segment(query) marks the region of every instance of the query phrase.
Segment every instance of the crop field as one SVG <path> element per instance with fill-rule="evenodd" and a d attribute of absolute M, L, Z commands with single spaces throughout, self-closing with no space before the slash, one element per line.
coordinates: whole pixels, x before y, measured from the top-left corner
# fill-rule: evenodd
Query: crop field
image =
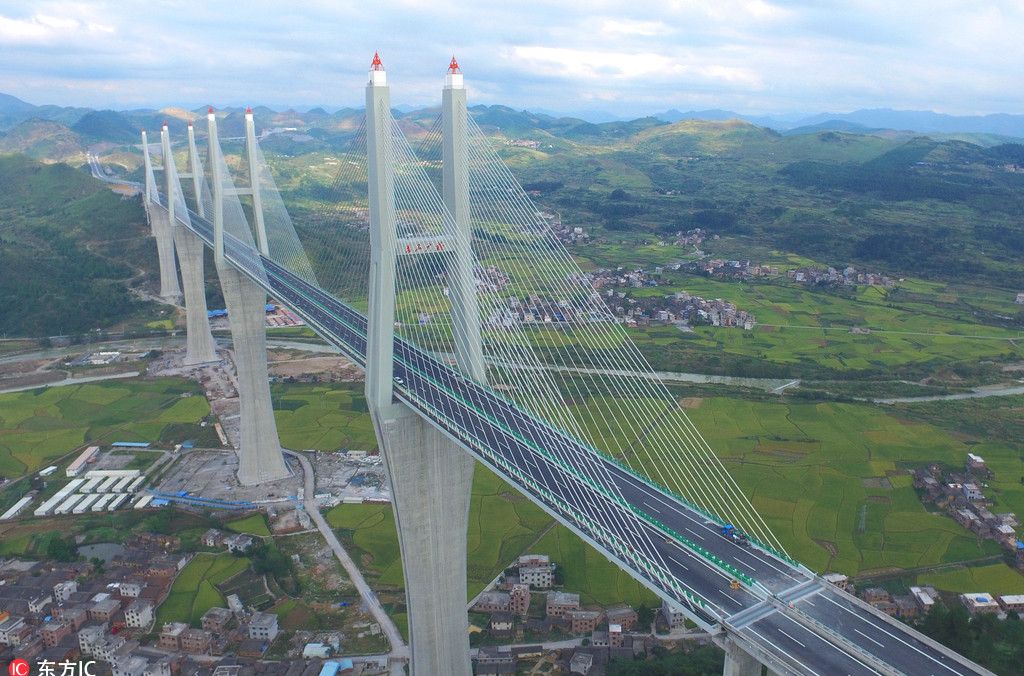
<path fill-rule="evenodd" d="M 287 448 L 298 449 L 337 450 L 341 448 L 372 450 L 376 448 L 376 440 L 362 390 L 362 383 L 335 383 L 328 386 L 308 384 L 280 384 L 272 386 L 272 396 L 278 430 L 282 445 Z"/>
<path fill-rule="evenodd" d="M 238 533 L 244 533 L 256 536 L 265 537 L 269 537 L 271 534 L 268 528 L 265 517 L 261 514 L 254 514 L 248 517 L 227 522 L 223 525 L 229 529 Z"/>
<path fill-rule="evenodd" d="M 352 553 L 368 580 L 376 587 L 404 588 L 403 574 L 396 529 L 391 506 L 386 504 L 341 504 L 332 509 L 324 516 L 334 530 L 351 531 L 351 541 L 354 546 Z"/>
<path fill-rule="evenodd" d="M 1021 574 L 1004 563 L 992 564 L 993 565 L 959 568 L 918 575 L 918 583 L 929 585 L 946 591 L 959 593 L 988 592 L 996 595 L 1013 594 L 1021 594 L 1024 590 Z"/>
<path fill-rule="evenodd" d="M 909 568 L 979 558 L 999 552 L 993 543 L 978 544 L 973 535 L 942 513 L 927 512 L 914 490 L 907 469 L 937 461 L 952 467 L 961 466 L 970 450 L 988 458 L 996 473 L 989 490 L 996 503 L 993 511 L 1024 513 L 1024 486 L 1017 481 L 1024 473 L 1024 463 L 1019 450 L 996 442 L 978 443 L 930 424 L 908 421 L 868 405 L 830 403 L 810 404 L 762 403 L 718 396 L 700 401 L 687 412 L 791 555 L 818 571 L 832 570 L 850 574 L 878 569 Z M 1018 576 L 1020 588 L 1024 589 L 1024 576 Z"/>
<path fill-rule="evenodd" d="M 156 614 L 156 626 L 161 627 L 163 623 L 178 621 L 197 626 L 202 615 L 211 607 L 226 605 L 224 598 L 216 586 L 245 571 L 249 564 L 249 560 L 228 554 L 210 554 L 202 553 L 195 556 L 176 578 L 166 599 L 159 607 Z"/>
<path fill-rule="evenodd" d="M 106 443 L 121 440 L 157 442 L 167 425 L 197 422 L 211 411 L 197 384 L 177 378 L 134 380 L 55 387 L 0 395 L 0 475 L 15 476 L 35 471 L 87 443 Z"/>
<path fill-rule="evenodd" d="M 947 364 L 991 359 L 1007 361 L 1024 359 L 1023 331 L 977 323 L 972 314 L 977 306 L 992 312 L 1012 312 L 1012 297 L 1004 290 L 1005 302 L 974 300 L 964 307 L 952 302 L 946 307 L 935 307 L 938 300 L 959 301 L 961 292 L 938 293 L 942 286 L 920 283 L 910 286 L 915 292 L 866 287 L 851 296 L 823 292 L 783 283 L 746 283 L 722 281 L 696 276 L 673 275 L 671 286 L 644 289 L 636 295 L 664 295 L 680 289 L 705 298 L 722 298 L 756 315 L 757 323 L 753 331 L 715 327 L 695 327 L 692 334 L 681 334 L 675 327 L 653 327 L 633 332 L 634 339 L 646 354 L 656 354 L 655 346 L 668 344 L 676 348 L 677 364 L 657 362 L 658 369 L 687 371 L 685 355 L 688 350 L 743 356 L 789 367 L 793 373 L 806 373 L 818 368 L 838 373 L 884 371 L 891 368 L 914 367 L 934 368 Z M 853 327 L 870 329 L 870 333 L 851 333 Z"/>

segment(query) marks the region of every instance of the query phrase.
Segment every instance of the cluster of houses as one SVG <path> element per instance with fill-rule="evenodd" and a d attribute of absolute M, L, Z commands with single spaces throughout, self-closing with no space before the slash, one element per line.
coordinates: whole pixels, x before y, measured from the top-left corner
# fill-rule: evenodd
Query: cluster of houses
<path fill-rule="evenodd" d="M 849 266 L 841 270 L 833 267 L 820 267 L 806 266 L 785 271 L 786 278 L 801 284 L 824 286 L 854 286 L 859 285 L 878 286 L 889 288 L 894 286 L 897 281 L 881 273 L 864 270 Z M 760 264 L 748 260 L 729 260 L 716 258 L 689 263 L 683 267 L 693 272 L 722 279 L 746 279 L 778 277 L 782 274 L 778 265 Z"/>
<path fill-rule="evenodd" d="M 705 240 L 708 236 L 707 232 L 701 228 L 695 228 L 690 230 L 677 232 L 675 238 L 675 243 L 680 246 L 688 246 L 699 247 Z M 720 238 L 715 234 L 714 239 Z"/>
<path fill-rule="evenodd" d="M 526 632 L 544 635 L 556 630 L 576 635 L 589 635 L 591 646 L 621 647 L 632 640 L 631 633 L 638 621 L 638 613 L 629 606 L 601 609 L 582 607 L 579 594 L 554 590 L 556 565 L 545 555 L 526 554 L 520 557 L 513 567 L 506 571 L 495 590 L 481 593 L 471 608 L 473 612 L 489 615 L 486 630 L 493 638 L 522 640 Z M 531 613 L 531 601 L 535 591 L 544 592 L 543 615 L 538 612 Z"/>
<path fill-rule="evenodd" d="M 593 321 L 598 319 L 607 320 L 607 312 L 594 303 L 584 303 L 583 308 L 566 300 L 553 300 L 533 294 L 522 298 L 511 296 L 506 299 L 504 307 L 494 310 L 486 321 L 493 326 L 507 327 L 525 324 L 559 324 L 567 322 L 580 322 Z"/>
<path fill-rule="evenodd" d="M 877 609 L 891 616 L 910 621 L 926 615 L 938 603 L 942 603 L 942 597 L 933 586 L 911 586 L 906 595 L 894 595 L 882 587 L 870 586 L 859 591 L 858 596 L 863 600 Z M 991 613 L 1004 618 L 1010 614 L 1015 614 L 1024 620 L 1024 595 L 1019 594 L 995 596 L 986 592 L 971 592 L 957 595 L 957 601 L 972 615 Z M 824 576 L 827 581 L 851 593 L 854 591 L 846 575 L 831 573 Z"/>
<path fill-rule="evenodd" d="M 736 327 L 751 331 L 756 324 L 756 318 L 754 314 L 738 308 L 734 303 L 720 299 L 708 299 L 692 295 L 684 291 L 680 291 L 665 297 L 661 304 L 666 306 L 652 310 L 654 318 L 663 323 L 683 322 L 690 326 L 705 325 L 724 327 Z"/>
<path fill-rule="evenodd" d="M 703 274 L 710 277 L 744 279 L 759 277 L 778 277 L 780 273 L 779 267 L 766 264 L 754 264 L 749 260 L 728 260 L 717 258 L 690 263 L 686 266 L 690 271 Z"/>
<path fill-rule="evenodd" d="M 1024 305 L 1024 292 L 1022 292 L 1017 294 L 1015 299 L 1015 303 L 1019 305 Z"/>
<path fill-rule="evenodd" d="M 895 286 L 896 280 L 877 272 L 869 272 L 849 266 L 841 270 L 831 267 L 824 268 L 812 267 L 806 267 L 788 270 L 787 277 L 799 283 L 823 286 L 849 286 L 864 285 L 891 288 Z"/>
<path fill-rule="evenodd" d="M 610 288 L 631 288 L 636 289 L 648 287 L 656 287 L 661 283 L 659 278 L 662 268 L 656 267 L 653 274 L 642 269 L 634 269 L 630 270 L 622 267 L 614 269 L 599 269 L 584 275 L 580 281 L 587 283 L 594 289 L 598 291 Z"/>
<path fill-rule="evenodd" d="M 983 457 L 969 452 L 963 471 L 946 471 L 937 464 L 914 471 L 914 485 L 923 499 L 944 510 L 961 525 L 975 533 L 978 537 L 994 540 L 1013 555 L 1018 568 L 1024 572 L 1024 543 L 1016 533 L 1021 523 L 1016 514 L 1010 512 L 995 514 L 989 508 L 994 504 L 985 494 L 985 483 L 992 475 Z"/>
<path fill-rule="evenodd" d="M 591 242 L 591 237 L 585 228 L 578 226 L 564 225 L 561 220 L 558 214 L 545 211 L 541 211 L 537 213 L 543 220 L 548 231 L 563 244 L 567 245 L 586 244 Z M 530 191 L 531 196 L 539 196 L 541 191 Z"/>
<path fill-rule="evenodd" d="M 733 327 L 752 330 L 756 324 L 756 317 L 753 313 L 738 308 L 734 303 L 721 299 L 707 299 L 681 291 L 661 297 L 628 298 L 623 294 L 610 290 L 605 293 L 610 303 L 614 303 L 613 312 L 617 319 L 629 327 L 655 325 L 700 326 Z"/>
<path fill-rule="evenodd" d="M 105 663 L 113 676 L 175 676 L 179 674 L 320 674 L 328 654 L 303 655 L 305 659 L 261 665 L 259 661 L 280 633 L 277 615 L 249 610 L 236 595 L 228 595 L 228 608 L 212 607 L 203 614 L 198 628 L 176 621 L 157 626 L 156 609 L 166 597 L 176 576 L 192 556 L 166 553 L 179 545 L 173 536 L 143 535 L 127 543 L 126 550 L 99 568 L 88 562 L 54 563 L 12 559 L 0 560 L 0 663 L 19 657 L 33 664 L 60 664 L 82 661 Z M 217 671 L 218 666 L 228 666 L 228 671 Z M 355 673 L 341 669 L 335 673 Z"/>
<path fill-rule="evenodd" d="M 58 664 L 69 660 L 90 659 L 125 665 L 125 669 L 114 668 L 114 674 L 171 675 L 170 661 L 135 655 L 141 644 L 132 638 L 148 633 L 152 629 L 156 608 L 166 595 L 176 574 L 188 563 L 189 555 L 167 553 L 176 548 L 174 538 L 160 535 L 142 535 L 127 543 L 124 551 L 100 568 L 85 562 L 57 563 L 11 559 L 0 562 L 0 659 L 18 657 L 34 663 L 44 661 Z"/>
<path fill-rule="evenodd" d="M 517 139 L 509 139 L 505 141 L 505 144 L 512 147 L 520 147 L 532 149 L 538 149 L 540 146 L 540 141 L 529 139 Z"/>
<path fill-rule="evenodd" d="M 476 267 L 475 273 L 475 283 L 478 291 L 486 293 L 496 293 L 501 291 L 508 287 L 510 283 L 510 279 L 507 273 L 494 265 Z"/>

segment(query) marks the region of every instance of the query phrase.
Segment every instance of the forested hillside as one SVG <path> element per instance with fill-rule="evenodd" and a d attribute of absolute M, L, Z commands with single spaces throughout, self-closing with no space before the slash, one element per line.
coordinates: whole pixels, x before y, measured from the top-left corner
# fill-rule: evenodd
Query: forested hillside
<path fill-rule="evenodd" d="M 124 200 L 84 173 L 63 164 L 43 165 L 21 155 L 0 155 L 0 276 L 0 331 L 8 336 L 40 336 L 80 333 L 107 326 L 131 313 L 137 307 L 125 282 L 143 268 L 152 268 L 154 257 L 147 243 L 148 229 L 139 200 Z"/>

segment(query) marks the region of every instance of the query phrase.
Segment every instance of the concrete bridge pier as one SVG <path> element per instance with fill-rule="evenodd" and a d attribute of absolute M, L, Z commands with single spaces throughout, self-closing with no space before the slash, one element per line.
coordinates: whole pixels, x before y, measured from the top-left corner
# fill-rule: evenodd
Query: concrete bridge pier
<path fill-rule="evenodd" d="M 212 219 L 214 228 L 214 259 L 227 310 L 237 374 L 241 429 L 238 478 L 242 485 L 255 485 L 284 478 L 289 475 L 280 445 L 272 405 L 268 376 L 265 322 L 267 295 L 264 289 L 231 265 L 224 256 L 224 181 L 228 178 L 221 175 L 220 147 L 215 114 L 211 108 L 207 116 L 211 164 Z M 252 137 L 252 115 L 246 114 L 247 135 Z M 261 236 L 260 243 L 265 244 L 266 238 Z M 255 188 L 250 187 L 248 194 L 254 193 Z M 263 215 L 257 210 L 260 223 Z M 254 151 L 250 142 L 249 154 Z"/>
<path fill-rule="evenodd" d="M 216 361 L 216 350 L 210 327 L 205 292 L 204 253 L 204 244 L 195 234 L 183 227 L 175 227 L 174 232 L 174 239 L 182 276 L 186 315 L 186 352 L 184 364 L 193 365 Z"/>
<path fill-rule="evenodd" d="M 226 265 L 218 267 L 218 274 L 228 312 L 237 378 L 241 426 L 238 478 L 241 485 L 256 485 L 290 476 L 280 445 L 272 407 L 268 376 L 265 325 L 266 291 L 233 267 Z"/>
<path fill-rule="evenodd" d="M 378 440 L 387 466 L 403 564 L 412 655 L 412 673 L 418 676 L 471 675 L 466 607 L 467 589 L 466 559 L 468 519 L 475 460 L 405 405 L 395 404 L 383 411 L 371 411 Z"/>
<path fill-rule="evenodd" d="M 178 281 L 174 245 L 168 214 L 164 209 L 153 208 L 159 197 L 154 177 L 154 170 L 151 160 L 146 132 L 142 130 L 141 134 L 145 174 L 144 206 L 151 230 L 157 244 L 160 279 L 160 297 L 172 301 L 182 296 Z M 167 160 L 165 155 L 164 162 L 166 167 Z"/>
<path fill-rule="evenodd" d="M 174 162 L 170 144 L 168 127 L 165 123 L 161 131 L 161 140 L 165 165 L 166 195 L 168 195 L 167 217 L 181 271 L 186 313 L 186 346 L 185 365 L 194 365 L 217 360 L 215 347 L 209 324 L 205 294 L 204 255 L 204 244 L 195 234 L 178 223 L 175 212 L 176 207 L 185 203 Z M 187 175 L 196 179 L 196 157 L 192 153 L 191 160 L 193 165 Z M 193 128 L 189 122 L 190 149 L 194 148 Z"/>
<path fill-rule="evenodd" d="M 745 651 L 731 639 L 726 639 L 722 645 L 725 652 L 725 662 L 723 672 L 723 676 L 762 676 L 763 666 L 756 658 Z"/>
<path fill-rule="evenodd" d="M 158 252 L 160 279 L 160 297 L 170 301 L 175 301 L 181 298 L 181 289 L 178 280 L 174 241 L 171 231 L 171 227 L 167 213 L 159 209 L 152 209 L 153 215 L 157 217 L 151 219 L 156 240 Z"/>

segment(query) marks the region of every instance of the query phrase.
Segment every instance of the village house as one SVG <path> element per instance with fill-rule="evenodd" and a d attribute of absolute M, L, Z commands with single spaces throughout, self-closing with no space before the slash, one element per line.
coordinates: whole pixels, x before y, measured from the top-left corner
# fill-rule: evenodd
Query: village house
<path fill-rule="evenodd" d="M 554 591 L 556 592 L 549 592 L 546 597 L 546 616 L 550 618 L 566 618 L 571 611 L 580 610 L 579 594 L 564 592 Z"/>
<path fill-rule="evenodd" d="M 510 594 L 506 592 L 496 591 L 489 591 L 481 594 L 472 609 L 475 612 L 485 613 L 504 612 L 508 612 L 510 608 Z"/>

